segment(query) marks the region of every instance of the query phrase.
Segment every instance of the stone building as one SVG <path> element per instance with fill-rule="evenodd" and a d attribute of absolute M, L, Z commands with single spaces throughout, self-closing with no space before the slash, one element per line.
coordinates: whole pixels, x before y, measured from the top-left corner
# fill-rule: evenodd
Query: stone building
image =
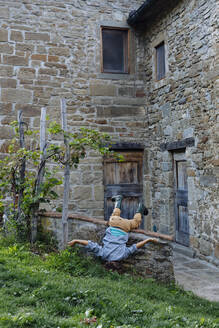
<path fill-rule="evenodd" d="M 58 120 L 60 115 L 60 98 L 67 98 L 68 126 L 73 130 L 87 126 L 112 135 L 115 150 L 124 154 L 124 162 L 120 163 L 104 160 L 91 151 L 77 171 L 71 171 L 71 191 L 69 208 L 72 213 L 81 213 L 98 218 L 108 217 L 112 208 L 111 195 L 120 192 L 124 194 L 123 216 L 132 217 L 139 199 L 143 199 L 149 210 L 149 215 L 144 219 L 143 228 L 174 235 L 178 243 L 191 247 L 199 255 L 215 263 L 219 263 L 219 194 L 218 190 L 219 168 L 218 145 L 219 140 L 218 125 L 219 113 L 216 106 L 216 27 L 216 0 L 191 0 L 166 1 L 156 0 L 135 0 L 131 2 L 124 0 L 47 0 L 0 0 L 0 153 L 5 154 L 11 137 L 9 122 L 15 119 L 17 110 L 22 108 L 26 120 L 32 128 L 38 127 L 41 107 L 46 106 L 50 118 Z"/>

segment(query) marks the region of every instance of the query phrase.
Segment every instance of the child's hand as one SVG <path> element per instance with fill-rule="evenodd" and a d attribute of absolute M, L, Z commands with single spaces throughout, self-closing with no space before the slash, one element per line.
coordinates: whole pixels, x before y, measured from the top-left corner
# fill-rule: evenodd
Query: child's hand
<path fill-rule="evenodd" d="M 73 241 L 68 242 L 68 246 L 74 246 L 76 242 L 76 240 L 71 240 Z"/>
<path fill-rule="evenodd" d="M 147 242 L 151 242 L 158 243 L 159 242 L 158 239 L 153 238 L 149 238 L 148 240 L 147 238 Z"/>

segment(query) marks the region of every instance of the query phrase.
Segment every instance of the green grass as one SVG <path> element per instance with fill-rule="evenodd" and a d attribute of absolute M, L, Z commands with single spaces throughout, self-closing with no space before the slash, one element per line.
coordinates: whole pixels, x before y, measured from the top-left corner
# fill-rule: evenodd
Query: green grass
<path fill-rule="evenodd" d="M 113 328 L 118 327 L 126 328 L 130 327 L 161 328 L 176 328 L 180 327 L 191 328 L 214 328 L 219 327 L 219 303 L 206 301 L 195 296 L 191 293 L 185 292 L 173 285 L 169 286 L 158 284 L 152 279 L 144 279 L 105 271 L 100 264 L 95 262 L 91 259 L 85 259 L 77 251 L 67 250 L 57 253 L 37 255 L 29 251 L 29 247 L 21 244 L 7 244 L 1 239 L 0 244 L 0 328 L 29 327 L 34 328 L 63 328 L 84 327 Z"/>

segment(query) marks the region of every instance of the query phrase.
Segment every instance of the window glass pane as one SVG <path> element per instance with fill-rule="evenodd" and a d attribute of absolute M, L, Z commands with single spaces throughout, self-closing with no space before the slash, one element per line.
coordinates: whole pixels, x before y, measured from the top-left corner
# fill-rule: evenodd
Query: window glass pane
<path fill-rule="evenodd" d="M 126 73 L 127 71 L 127 57 L 128 49 L 127 40 L 128 32 L 127 30 L 105 29 L 106 28 L 102 29 L 102 48 L 103 54 L 102 52 L 103 60 L 103 71 L 106 72 L 119 72 Z"/>
<path fill-rule="evenodd" d="M 165 46 L 163 41 L 162 43 L 157 46 L 156 49 L 156 77 L 158 81 L 164 77 L 165 77 Z"/>

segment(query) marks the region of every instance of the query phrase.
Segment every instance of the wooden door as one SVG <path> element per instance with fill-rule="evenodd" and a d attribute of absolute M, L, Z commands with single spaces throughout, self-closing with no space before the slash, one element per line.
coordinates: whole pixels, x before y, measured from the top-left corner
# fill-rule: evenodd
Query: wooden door
<path fill-rule="evenodd" d="M 114 205 L 111 199 L 114 195 L 122 194 L 124 198 L 122 202 L 121 217 L 129 219 L 132 219 L 136 211 L 139 201 L 142 201 L 143 181 L 142 165 L 143 159 L 143 151 L 118 151 L 124 156 L 124 161 L 118 162 L 114 159 L 106 159 L 104 162 L 104 204 L 105 220 L 108 220 L 113 211 Z"/>
<path fill-rule="evenodd" d="M 185 157 L 185 152 L 179 153 L 174 153 L 174 167 L 175 201 L 175 209 L 176 231 L 176 242 L 189 247 L 189 231 L 188 208 L 188 195 L 187 172 L 187 167 Z"/>

